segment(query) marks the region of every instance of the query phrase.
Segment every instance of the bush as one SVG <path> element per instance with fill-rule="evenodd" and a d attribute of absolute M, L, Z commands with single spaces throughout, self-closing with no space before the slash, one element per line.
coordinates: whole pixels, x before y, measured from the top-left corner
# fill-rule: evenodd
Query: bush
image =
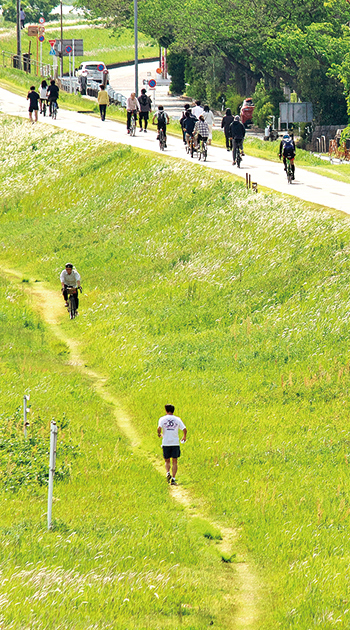
<path fill-rule="evenodd" d="M 282 90 L 278 88 L 274 88 L 267 90 L 263 80 L 260 80 L 256 87 L 255 91 L 253 95 L 253 100 L 255 107 L 253 114 L 253 121 L 255 125 L 264 128 L 270 116 L 279 116 L 279 103 L 285 101 Z"/>
<path fill-rule="evenodd" d="M 183 53 L 169 52 L 167 59 L 168 67 L 168 71 L 171 77 L 170 91 L 180 94 L 184 93 L 185 87 L 185 58 Z"/>

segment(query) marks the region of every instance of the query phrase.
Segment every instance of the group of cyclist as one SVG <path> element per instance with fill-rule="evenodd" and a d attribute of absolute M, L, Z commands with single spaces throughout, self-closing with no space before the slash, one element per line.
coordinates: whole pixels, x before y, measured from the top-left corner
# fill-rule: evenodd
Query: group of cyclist
<path fill-rule="evenodd" d="M 29 118 L 32 123 L 37 122 L 39 109 L 41 114 L 45 113 L 47 105 L 49 106 L 49 112 L 51 117 L 54 107 L 58 108 L 57 101 L 59 97 L 59 89 L 54 80 L 52 79 L 49 86 L 45 80 L 42 81 L 38 93 L 35 89 L 35 86 L 31 86 L 26 98 L 29 100 Z M 34 115 L 34 121 L 33 118 L 33 113 Z"/>

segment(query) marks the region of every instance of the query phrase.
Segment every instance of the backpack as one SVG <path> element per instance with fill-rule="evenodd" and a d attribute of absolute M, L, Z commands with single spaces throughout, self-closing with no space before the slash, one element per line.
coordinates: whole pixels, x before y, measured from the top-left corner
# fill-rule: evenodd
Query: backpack
<path fill-rule="evenodd" d="M 294 147 L 292 139 L 289 140 L 284 142 L 283 143 L 283 150 L 284 154 L 289 155 L 293 154 L 294 152 Z"/>
<path fill-rule="evenodd" d="M 158 111 L 157 116 L 158 123 L 159 123 L 163 124 L 167 122 L 166 121 L 165 112 L 163 111 Z"/>
<path fill-rule="evenodd" d="M 148 103 L 148 98 L 145 94 L 141 95 L 139 99 L 140 103 L 142 106 L 146 106 Z"/>

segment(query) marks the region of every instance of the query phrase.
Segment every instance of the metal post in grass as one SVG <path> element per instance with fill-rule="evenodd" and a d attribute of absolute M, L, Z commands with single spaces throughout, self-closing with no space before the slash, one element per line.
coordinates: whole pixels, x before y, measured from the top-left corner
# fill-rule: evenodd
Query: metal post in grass
<path fill-rule="evenodd" d="M 23 427 L 25 440 L 27 437 L 27 427 L 29 426 L 29 422 L 27 420 L 27 411 L 28 413 L 27 404 L 28 400 L 29 402 L 30 397 L 29 393 L 28 395 L 24 395 L 23 400 Z"/>
<path fill-rule="evenodd" d="M 17 49 L 17 60 L 16 67 L 21 70 L 22 70 L 21 48 L 21 28 L 20 11 L 21 7 L 20 0 L 17 0 L 16 5 L 16 27 Z"/>
<path fill-rule="evenodd" d="M 50 453 L 49 474 L 48 497 L 48 507 L 47 516 L 48 526 L 48 530 L 50 530 L 52 525 L 52 512 L 53 490 L 53 482 L 55 470 L 56 459 L 57 439 L 57 435 L 58 431 L 56 423 L 53 421 L 51 422 L 50 439 Z"/>

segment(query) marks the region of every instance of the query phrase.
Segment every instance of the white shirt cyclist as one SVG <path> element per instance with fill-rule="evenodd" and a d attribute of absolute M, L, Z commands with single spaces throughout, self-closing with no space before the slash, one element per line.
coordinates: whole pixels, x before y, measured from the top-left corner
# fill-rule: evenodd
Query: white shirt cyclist
<path fill-rule="evenodd" d="M 74 269 L 73 268 L 71 274 L 67 273 L 66 269 L 65 269 L 61 272 L 60 277 L 60 281 L 66 285 L 75 288 L 77 287 L 77 282 L 81 280 L 79 273 Z"/>

